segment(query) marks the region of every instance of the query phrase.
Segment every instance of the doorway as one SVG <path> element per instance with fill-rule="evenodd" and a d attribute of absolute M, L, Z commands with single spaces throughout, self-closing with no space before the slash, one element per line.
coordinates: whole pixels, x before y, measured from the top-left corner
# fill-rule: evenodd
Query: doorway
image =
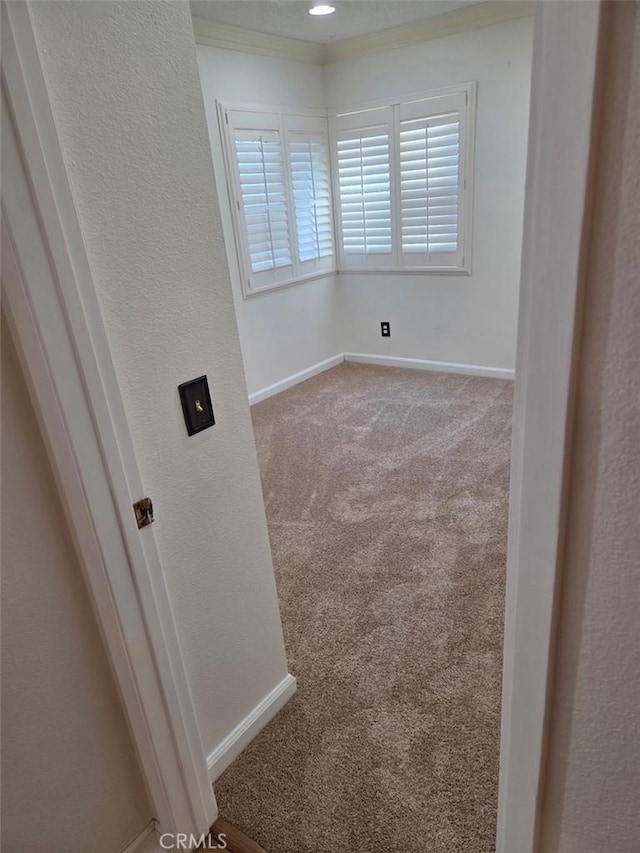
<path fill-rule="evenodd" d="M 438 15 L 418 4 L 394 4 L 398 14 L 423 15 L 395 32 L 394 50 L 369 31 L 388 4 L 354 4 L 350 15 L 313 43 L 306 3 L 287 7 L 308 37 L 306 47 L 271 30 L 268 7 L 262 5 L 261 32 L 245 35 L 245 49 L 223 44 L 231 25 L 237 45 L 255 7 L 251 3 L 195 3 L 193 7 L 199 64 L 259 458 L 288 658 L 299 685 L 298 695 L 215 783 L 225 814 L 270 848 L 296 851 L 335 844 L 337 825 L 343 842 L 368 849 L 381 841 L 392 849 L 411 836 L 434 849 L 459 849 L 469 837 L 492 850 L 496 828 L 511 419 L 515 359 L 533 30 L 532 10 L 510 3 L 490 26 L 477 27 L 476 10 L 451 4 Z M 308 218 L 296 219 L 308 182 L 332 198 L 335 259 L 327 272 L 306 278 L 299 248 L 307 245 Z M 268 259 L 253 178 L 262 167 L 264 185 L 287 190 L 278 198 L 279 250 Z M 303 143 L 313 159 L 305 165 Z M 361 246 L 369 228 L 371 246 Z"/>

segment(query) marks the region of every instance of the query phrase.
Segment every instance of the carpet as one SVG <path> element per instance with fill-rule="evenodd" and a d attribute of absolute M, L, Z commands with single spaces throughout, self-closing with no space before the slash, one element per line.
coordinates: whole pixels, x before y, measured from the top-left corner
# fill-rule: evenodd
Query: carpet
<path fill-rule="evenodd" d="M 507 381 L 346 363 L 255 406 L 252 411 L 290 671 L 298 678 L 298 694 L 214 784 L 221 814 L 273 853 L 325 853 L 336 850 L 363 853 L 490 853 L 495 846 L 505 565 L 513 383 Z"/>

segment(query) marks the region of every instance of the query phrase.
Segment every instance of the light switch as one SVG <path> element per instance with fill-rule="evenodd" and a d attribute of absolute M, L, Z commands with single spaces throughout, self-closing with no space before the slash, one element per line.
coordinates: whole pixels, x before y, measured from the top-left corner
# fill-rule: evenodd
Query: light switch
<path fill-rule="evenodd" d="M 214 425 L 215 421 L 209 390 L 207 376 L 202 376 L 181 384 L 179 390 L 184 417 L 187 431 L 190 436 L 195 434 Z"/>

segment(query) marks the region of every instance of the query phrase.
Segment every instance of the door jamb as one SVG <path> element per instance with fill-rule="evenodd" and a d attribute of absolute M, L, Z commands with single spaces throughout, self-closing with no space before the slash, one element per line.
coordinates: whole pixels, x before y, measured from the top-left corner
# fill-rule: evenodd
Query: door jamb
<path fill-rule="evenodd" d="M 544 784 L 546 751 L 555 662 L 556 603 L 562 565 L 571 446 L 576 357 L 579 349 L 582 299 L 591 215 L 591 194 L 598 98 L 599 47 L 603 23 L 601 1 L 589 3 L 536 3 L 520 302 L 513 433 L 506 600 L 497 853 L 533 853 L 537 848 Z"/>
<path fill-rule="evenodd" d="M 30 388 L 99 624 L 116 679 L 156 819 L 162 832 L 206 833 L 218 815 L 153 528 L 138 529 L 131 504 L 145 494 L 131 438 L 69 180 L 53 116 L 27 2 L 2 4 L 3 172 L 2 232 L 3 244 L 3 302 Z"/>

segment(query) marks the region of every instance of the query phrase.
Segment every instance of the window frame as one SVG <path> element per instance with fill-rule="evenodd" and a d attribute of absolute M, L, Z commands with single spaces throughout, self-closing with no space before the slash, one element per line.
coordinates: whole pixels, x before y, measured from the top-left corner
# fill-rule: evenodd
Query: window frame
<path fill-rule="evenodd" d="M 299 109 L 292 111 L 273 106 L 217 102 L 218 121 L 222 146 L 225 176 L 234 237 L 235 251 L 243 298 L 247 299 L 269 292 L 337 274 L 337 247 L 334 214 L 333 183 L 331 160 L 331 143 L 326 110 Z M 234 122 L 229 120 L 229 114 L 246 113 L 265 120 L 265 131 L 277 129 L 280 135 L 289 228 L 291 259 L 291 274 L 283 278 L 275 267 L 271 276 L 252 271 L 242 208 L 242 198 L 233 136 Z M 331 221 L 332 255 L 302 262 L 299 258 L 296 212 L 289 142 L 291 134 L 307 134 L 323 137 L 326 147 L 326 160 Z M 264 283 L 255 282 L 258 275 Z"/>
<path fill-rule="evenodd" d="M 331 164 L 333 177 L 334 221 L 338 270 L 339 274 L 414 275 L 472 275 L 473 209 L 475 166 L 475 138 L 477 103 L 477 80 L 408 95 L 403 97 L 375 101 L 329 110 L 329 129 L 331 145 Z M 420 102 L 439 98 L 450 99 L 451 96 L 464 96 L 464 104 L 460 114 L 460 170 L 459 241 L 461 245 L 461 263 L 454 265 L 437 264 L 421 265 L 402 263 L 400 189 L 400 154 L 399 150 L 401 111 Z M 376 262 L 381 256 L 363 254 L 359 264 L 345 254 L 343 246 L 337 149 L 338 135 L 348 128 L 355 130 L 366 127 L 366 113 L 381 115 L 385 110 L 389 112 L 392 240 L 391 264 Z"/>

